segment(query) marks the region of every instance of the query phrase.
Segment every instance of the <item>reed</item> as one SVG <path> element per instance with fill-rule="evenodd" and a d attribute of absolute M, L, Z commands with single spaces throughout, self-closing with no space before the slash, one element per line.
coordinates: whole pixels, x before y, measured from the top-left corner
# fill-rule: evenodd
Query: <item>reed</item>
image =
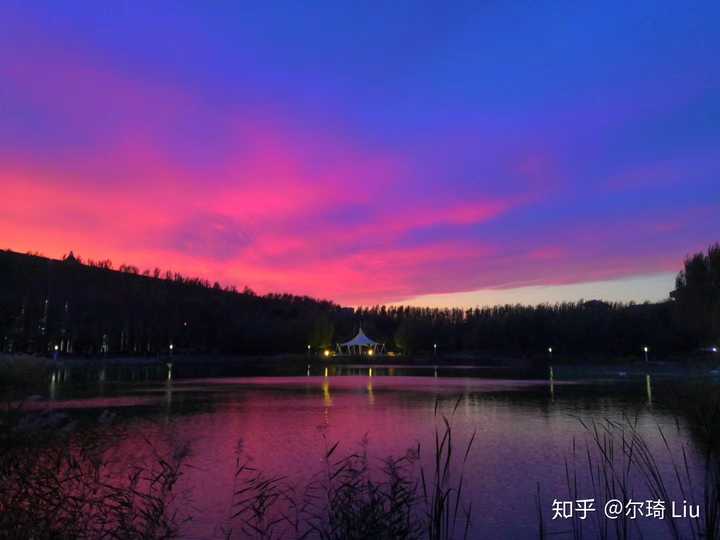
<path fill-rule="evenodd" d="M 436 423 L 434 453 L 430 469 L 422 465 L 419 445 L 410 449 L 402 457 L 386 457 L 374 468 L 369 460 L 367 438 L 361 441 L 359 450 L 339 457 L 339 444 L 326 441 L 321 470 L 302 488 L 295 487 L 285 477 L 269 476 L 238 460 L 233 520 L 236 529 L 227 531 L 227 536 L 263 540 L 283 539 L 358 540 L 371 538 L 379 540 L 447 540 L 468 538 L 471 530 L 470 507 L 463 499 L 464 468 L 474 441 L 475 434 L 456 457 L 452 419 L 462 398 L 455 402 L 449 417 L 440 413 L 439 402 L 435 408 Z"/>
<path fill-rule="evenodd" d="M 63 415 L 50 413 L 22 415 L 16 410 L 14 415 L 4 415 L 4 428 L 0 434 L 0 538 L 24 538 L 95 539 L 116 538 L 144 540 L 173 538 L 177 535 L 181 519 L 174 507 L 176 487 L 188 449 L 179 446 L 168 453 L 161 453 L 150 445 L 150 459 L 146 462 L 117 467 L 111 456 L 110 447 L 125 436 L 124 430 L 114 425 L 103 425 L 102 436 L 75 433 L 74 424 Z"/>
<path fill-rule="evenodd" d="M 586 423 L 580 420 L 587 433 L 582 449 L 574 439 L 569 455 L 565 460 L 567 500 L 594 498 L 597 510 L 584 521 L 577 514 L 563 522 L 568 529 L 553 531 L 575 539 L 627 539 L 648 537 L 643 520 L 631 519 L 626 513 L 613 520 L 606 519 L 603 513 L 604 503 L 611 499 L 623 501 L 648 499 L 667 501 L 667 506 L 664 519 L 665 537 L 675 539 L 720 539 L 720 403 L 716 389 L 694 387 L 677 398 L 682 416 L 698 443 L 691 448 L 685 444 L 678 447 L 671 446 L 662 427 L 658 425 L 655 440 L 640 432 L 637 420 L 625 417 L 620 422 L 608 419 Z M 699 519 L 677 518 L 670 513 L 670 501 L 684 501 L 701 503 L 701 515 Z M 543 519 L 541 492 L 538 486 L 538 538 L 546 538 L 549 534 L 547 521 Z M 679 417 L 676 423 L 679 429 L 680 421 Z"/>

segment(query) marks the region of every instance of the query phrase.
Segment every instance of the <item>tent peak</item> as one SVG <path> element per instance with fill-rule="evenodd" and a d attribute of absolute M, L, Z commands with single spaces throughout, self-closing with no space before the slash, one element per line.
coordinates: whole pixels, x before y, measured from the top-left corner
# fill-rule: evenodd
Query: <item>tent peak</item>
<path fill-rule="evenodd" d="M 350 340 L 342 343 L 338 343 L 338 348 L 343 347 L 347 347 L 349 351 L 351 348 L 358 348 L 367 347 L 373 349 L 375 349 L 382 346 L 382 344 L 375 341 L 367 336 L 364 332 L 361 326 L 360 326 L 355 336 Z"/>

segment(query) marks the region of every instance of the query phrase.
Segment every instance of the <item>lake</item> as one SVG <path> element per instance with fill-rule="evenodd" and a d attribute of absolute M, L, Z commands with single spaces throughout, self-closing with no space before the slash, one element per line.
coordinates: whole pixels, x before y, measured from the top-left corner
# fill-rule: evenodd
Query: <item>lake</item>
<path fill-rule="evenodd" d="M 570 521 L 552 520 L 552 499 L 569 499 L 566 460 L 577 464 L 582 482 L 587 482 L 587 460 L 583 452 L 592 422 L 634 422 L 666 474 L 672 475 L 670 457 L 657 431 L 661 428 L 673 450 L 687 445 L 692 469 L 696 464 L 693 435 L 676 408 L 673 379 L 650 380 L 643 375 L 594 380 L 522 380 L 484 377 L 482 370 L 445 370 L 454 376 L 435 376 L 434 371 L 374 366 L 372 377 L 367 366 L 353 366 L 302 375 L 136 381 L 74 385 L 57 378 L 50 383 L 49 399 L 32 405 L 60 410 L 77 419 L 82 429 L 97 429 L 97 420 L 106 410 L 115 414 L 114 421 L 130 428 L 119 452 L 131 462 L 148 453 L 148 441 L 157 448 L 179 443 L 188 444 L 190 454 L 179 485 L 183 494 L 176 504 L 182 513 L 192 518 L 182 526 L 183 538 L 223 538 L 223 529 L 232 528 L 232 497 L 238 460 L 270 474 L 286 476 L 288 482 L 301 485 L 322 468 L 326 447 L 338 441 L 337 456 L 357 451 L 364 439 L 373 464 L 388 456 L 400 457 L 420 445 L 420 465 L 430 466 L 436 428 L 443 431 L 442 414 L 450 419 L 457 457 L 454 474 L 459 475 L 460 461 L 471 436 L 476 433 L 464 467 L 464 500 L 472 504 L 472 538 L 538 538 L 538 490 L 547 531 L 568 533 Z M 647 519 L 637 525 L 647 532 L 662 535 L 666 528 L 661 521 Z M 591 490 L 580 487 L 578 495 L 592 497 Z M 637 495 L 647 495 L 645 486 L 638 484 Z"/>

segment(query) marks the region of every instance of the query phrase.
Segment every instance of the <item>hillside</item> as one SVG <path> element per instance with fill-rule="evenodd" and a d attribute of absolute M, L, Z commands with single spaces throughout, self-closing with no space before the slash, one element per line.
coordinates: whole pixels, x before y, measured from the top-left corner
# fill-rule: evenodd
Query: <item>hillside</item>
<path fill-rule="evenodd" d="M 61 351 L 79 354 L 115 353 L 150 354 L 167 352 L 170 344 L 177 350 L 266 354 L 305 350 L 308 343 L 318 346 L 329 343 L 332 332 L 330 321 L 347 321 L 352 326 L 352 316 L 333 303 L 285 294 L 258 296 L 248 289 L 241 292 L 194 278 L 187 278 L 175 273 L 146 272 L 143 276 L 135 267 L 122 265 L 119 270 L 112 270 L 108 261 L 86 265 L 72 255 L 61 260 L 0 250 L 0 327 L 5 351 L 41 352 L 51 350 L 56 344 Z"/>

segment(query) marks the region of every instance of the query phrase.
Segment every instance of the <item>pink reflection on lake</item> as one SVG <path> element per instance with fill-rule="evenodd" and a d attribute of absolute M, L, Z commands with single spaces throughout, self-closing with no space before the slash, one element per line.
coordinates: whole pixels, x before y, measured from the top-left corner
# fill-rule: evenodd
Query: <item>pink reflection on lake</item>
<path fill-rule="evenodd" d="M 236 459 L 249 460 L 254 467 L 272 474 L 287 476 L 294 484 L 306 481 L 321 467 L 326 441 L 340 441 L 339 454 L 351 453 L 366 435 L 372 459 L 404 455 L 408 449 L 420 445 L 422 460 L 431 458 L 435 426 L 441 421 L 435 413 L 437 400 L 439 414 L 450 415 L 459 397 L 459 405 L 452 419 L 457 446 L 463 449 L 474 430 L 477 434 L 464 475 L 468 494 L 479 514 L 474 518 L 488 537 L 535 538 L 537 530 L 534 496 L 538 481 L 549 495 L 566 493 L 564 461 L 574 438 L 583 438 L 586 432 L 575 416 L 587 418 L 620 417 L 630 409 L 637 415 L 640 428 L 650 430 L 669 419 L 642 405 L 642 390 L 629 400 L 600 395 L 588 399 L 571 384 L 555 384 L 552 394 L 547 381 L 519 381 L 464 378 L 333 376 L 329 377 L 267 377 L 224 379 L 201 379 L 115 388 L 112 396 L 59 400 L 51 405 L 57 409 L 117 409 L 119 420 L 138 428 L 117 451 L 138 460 L 143 454 L 145 435 L 162 448 L 173 442 L 189 442 L 192 454 L 180 485 L 191 496 L 181 502 L 181 509 L 194 517 L 182 530 L 185 538 L 222 538 L 221 524 L 229 526 Z"/>

